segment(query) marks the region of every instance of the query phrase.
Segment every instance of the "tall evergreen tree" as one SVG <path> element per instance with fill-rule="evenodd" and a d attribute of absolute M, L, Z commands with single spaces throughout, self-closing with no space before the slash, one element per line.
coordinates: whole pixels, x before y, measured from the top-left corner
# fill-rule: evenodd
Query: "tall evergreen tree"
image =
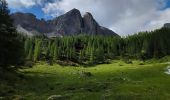
<path fill-rule="evenodd" d="M 34 50 L 34 61 L 35 61 L 39 60 L 41 52 L 41 40 L 36 40 Z"/>
<path fill-rule="evenodd" d="M 17 65 L 21 63 L 22 63 L 23 59 L 24 49 L 24 45 L 21 40 L 18 36 L 15 28 L 13 25 L 13 23 L 10 17 L 8 8 L 7 3 L 5 0 L 0 0 L 0 53 L 1 51 L 0 56 L 0 67 L 6 68 L 11 66 L 12 65 Z"/>

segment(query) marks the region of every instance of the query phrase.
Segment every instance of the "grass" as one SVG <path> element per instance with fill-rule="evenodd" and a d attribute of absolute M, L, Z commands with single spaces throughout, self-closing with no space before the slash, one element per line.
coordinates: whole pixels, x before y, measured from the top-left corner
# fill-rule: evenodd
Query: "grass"
<path fill-rule="evenodd" d="M 72 67 L 70 66 L 64 67 L 57 65 L 50 66 L 45 63 L 41 62 L 36 64 L 33 68 L 21 69 L 20 68 L 19 73 L 23 74 L 20 79 L 13 80 L 16 84 L 7 84 L 4 82 L 1 83 L 0 88 L 1 91 L 4 91 L 4 98 L 1 94 L 0 100 L 13 99 L 17 100 L 21 99 L 28 100 L 47 100 L 48 97 L 52 95 L 62 95 L 62 100 L 120 100 L 169 100 L 170 96 L 170 76 L 165 74 L 165 70 L 168 65 L 164 63 L 155 63 L 156 61 L 150 61 L 142 63 L 142 65 L 140 61 L 133 61 L 133 64 L 127 64 L 120 60 L 116 60 L 111 64 L 104 64 L 86 68 L 82 67 Z M 92 74 L 91 76 L 86 76 L 83 72 L 88 72 Z"/>

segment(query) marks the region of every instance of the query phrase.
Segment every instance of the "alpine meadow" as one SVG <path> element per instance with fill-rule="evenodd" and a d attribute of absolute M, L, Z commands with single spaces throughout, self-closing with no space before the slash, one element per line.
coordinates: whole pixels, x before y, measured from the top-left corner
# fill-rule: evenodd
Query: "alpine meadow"
<path fill-rule="evenodd" d="M 94 3 L 93 0 L 90 2 L 89 0 L 85 1 L 69 0 L 53 0 L 49 1 L 37 0 L 22 0 L 24 1 L 16 0 L 0 0 L 0 100 L 169 100 L 170 96 L 170 23 L 166 22 L 160 27 L 148 30 L 150 25 L 154 25 L 155 20 L 152 24 L 146 25 L 153 20 L 145 22 L 146 31 L 136 30 L 136 33 L 130 35 L 124 31 L 125 28 L 134 27 L 134 31 L 136 26 L 142 29 L 143 26 L 138 25 L 133 26 L 133 21 L 137 19 L 141 21 L 140 18 L 145 16 L 141 14 L 140 17 L 136 17 L 132 20 L 123 21 L 125 25 L 130 21 L 132 23 L 127 26 L 121 26 L 125 35 L 120 34 L 117 30 L 119 24 L 114 26 L 115 31 L 111 28 L 106 28 L 104 24 L 100 24 L 94 19 L 99 17 L 96 13 L 104 11 L 108 15 L 106 19 L 111 18 L 112 13 L 120 14 L 113 11 L 107 13 L 106 7 L 113 2 L 119 4 L 116 0 L 110 1 L 112 0 L 104 1 L 96 0 L 94 8 L 90 3 Z M 160 22 L 168 17 L 167 13 L 164 15 L 163 11 L 170 9 L 168 0 L 160 0 L 156 1 L 152 0 L 147 0 L 151 2 L 162 2 L 167 5 L 158 12 L 162 12 L 161 17 L 156 19 Z M 89 6 L 90 11 L 98 10 L 94 14 L 95 17 L 89 12 L 84 13 L 83 9 L 87 10 Z M 127 9 L 131 9 L 130 5 L 132 4 L 137 5 L 138 0 L 134 4 L 134 0 L 129 0 Z M 49 18 L 47 17 L 49 12 L 53 14 Z M 127 3 L 123 0 L 120 0 L 121 4 Z M 135 6 L 139 12 L 142 8 Z M 129 17 L 133 12 L 127 12 Z M 82 8 L 78 10 L 80 4 L 82 4 Z M 98 8 L 99 3 L 104 6 Z M 44 9 L 49 6 L 53 8 Z M 119 17 L 115 23 L 120 21 Z M 164 6 L 163 5 L 154 4 L 158 6 Z M 99 16 L 105 18 L 106 17 L 103 15 Z M 124 11 L 120 9 L 120 13 Z M 52 11 L 47 11 L 52 9 Z"/>

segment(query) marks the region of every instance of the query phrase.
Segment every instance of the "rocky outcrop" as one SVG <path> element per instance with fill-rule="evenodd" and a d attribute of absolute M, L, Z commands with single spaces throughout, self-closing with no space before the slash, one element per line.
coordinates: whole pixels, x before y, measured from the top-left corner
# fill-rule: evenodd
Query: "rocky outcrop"
<path fill-rule="evenodd" d="M 82 22 L 82 18 L 79 10 L 75 9 L 74 9 L 70 11 L 65 14 L 60 16 L 53 20 L 53 22 L 55 26 L 55 31 L 54 31 L 56 34 L 67 35 L 80 34 L 81 32 Z"/>
<path fill-rule="evenodd" d="M 98 33 L 102 35 L 110 35 L 119 36 L 111 30 L 107 28 L 100 26 L 99 31 Z"/>
<path fill-rule="evenodd" d="M 111 30 L 110 30 L 107 28 L 101 26 L 96 22 L 91 13 L 88 12 L 84 15 L 83 20 L 83 33 L 86 33 L 92 35 L 118 35 L 115 33 Z"/>
<path fill-rule="evenodd" d="M 17 28 L 19 32 L 22 32 L 28 34 L 32 33 L 33 34 L 45 34 L 48 36 L 58 36 L 71 35 L 75 35 L 83 33 L 83 34 L 94 35 L 109 35 L 118 36 L 115 32 L 99 25 L 95 20 L 92 15 L 88 11 L 82 18 L 80 11 L 76 9 L 72 9 L 72 10 L 63 15 L 60 16 L 52 20 L 46 21 L 42 19 L 41 20 L 36 18 L 36 16 L 30 13 L 15 13 L 11 15 L 12 19 L 14 20 L 14 24 Z"/>
<path fill-rule="evenodd" d="M 165 24 L 164 25 L 165 28 L 170 28 L 170 23 L 167 23 Z"/>
<path fill-rule="evenodd" d="M 93 34 L 97 34 L 99 31 L 99 27 L 98 23 L 94 20 L 93 16 L 88 12 L 84 15 L 83 20 L 83 26 L 82 24 L 83 28 L 83 33 Z"/>
<path fill-rule="evenodd" d="M 52 95 L 46 100 L 62 100 L 63 96 L 61 95 Z"/>
<path fill-rule="evenodd" d="M 54 28 L 54 26 L 47 21 L 46 21 L 42 19 L 41 20 L 36 18 L 36 16 L 30 13 L 23 13 L 17 12 L 19 13 L 15 13 L 11 15 L 12 19 L 14 20 L 14 24 L 17 28 L 19 25 L 21 29 L 21 27 L 29 32 L 32 32 L 34 34 L 33 32 L 46 34 L 52 32 L 52 31 Z"/>
<path fill-rule="evenodd" d="M 36 34 L 37 33 L 32 33 L 30 30 L 30 32 L 19 25 L 18 24 L 16 28 L 19 33 L 23 33 L 24 35 L 32 37 L 32 36 Z"/>

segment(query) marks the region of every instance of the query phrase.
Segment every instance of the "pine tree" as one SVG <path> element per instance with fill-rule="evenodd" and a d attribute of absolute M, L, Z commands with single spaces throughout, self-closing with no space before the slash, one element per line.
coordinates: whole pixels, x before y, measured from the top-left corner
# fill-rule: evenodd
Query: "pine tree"
<path fill-rule="evenodd" d="M 41 52 L 41 41 L 40 40 L 36 40 L 34 50 L 34 61 L 35 61 L 39 60 Z"/>
<path fill-rule="evenodd" d="M 0 0 L 0 53 L 1 51 L 0 56 L 0 67 L 6 68 L 11 66 L 12 65 L 17 65 L 22 63 L 24 59 L 23 56 L 24 58 L 24 45 L 21 39 L 19 39 L 19 37 L 17 33 L 15 28 L 13 27 L 13 23 L 11 18 L 10 17 L 8 8 L 7 3 L 5 0 Z"/>
<path fill-rule="evenodd" d="M 167 55 L 170 54 L 170 39 L 169 41 L 170 35 L 170 29 L 160 29 L 155 31 L 147 32 L 141 32 L 137 34 L 121 38 L 122 37 L 112 37 L 104 36 L 106 37 L 100 36 L 88 36 L 84 35 L 76 36 L 65 36 L 61 38 L 51 39 L 49 39 L 43 40 L 42 37 L 36 37 L 31 44 L 33 45 L 28 47 L 29 43 L 26 39 L 25 43 L 25 53 L 26 51 L 30 57 L 30 59 L 33 54 L 33 60 L 38 60 L 42 58 L 41 53 L 45 51 L 45 55 L 47 59 L 52 61 L 59 60 L 64 60 L 73 61 L 82 64 L 93 64 L 102 63 L 108 60 L 109 59 L 115 59 L 116 57 L 129 58 L 129 59 L 134 58 L 142 58 L 143 60 L 154 57 L 162 57 Z M 43 47 L 39 45 L 42 43 Z M 26 48 L 30 48 L 28 51 Z M 40 44 L 37 42 L 39 42 L 42 41 Z M 38 51 L 40 53 L 35 53 Z"/>
<path fill-rule="evenodd" d="M 53 54 L 53 59 L 55 62 L 58 58 L 58 53 L 57 49 L 58 51 L 57 46 L 55 46 L 54 49 L 54 54 L 53 52 L 54 56 Z"/>
<path fill-rule="evenodd" d="M 32 60 L 33 54 L 33 45 L 30 45 L 30 49 L 29 47 L 28 51 L 29 49 L 28 54 L 26 57 L 26 59 L 31 60 Z"/>

